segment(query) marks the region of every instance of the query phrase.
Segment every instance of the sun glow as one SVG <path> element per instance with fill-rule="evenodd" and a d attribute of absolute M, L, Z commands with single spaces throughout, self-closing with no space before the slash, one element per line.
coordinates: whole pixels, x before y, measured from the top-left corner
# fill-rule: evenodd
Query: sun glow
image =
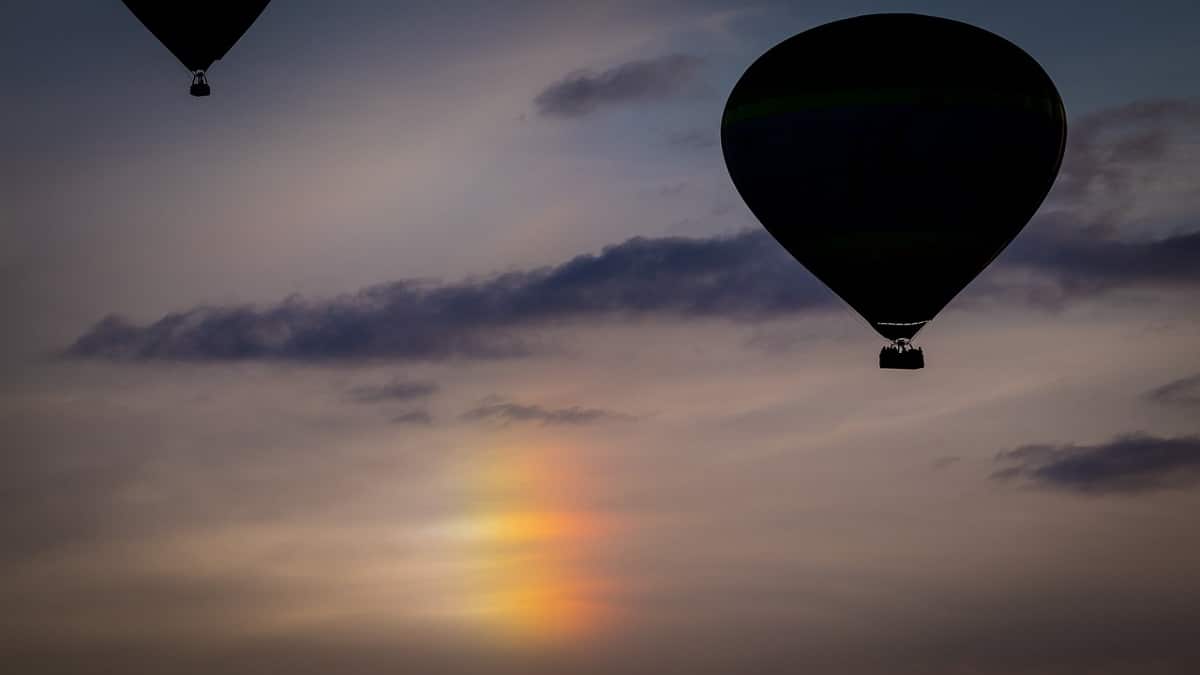
<path fill-rule="evenodd" d="M 552 448 L 487 453 L 488 460 L 466 472 L 463 481 L 468 504 L 461 514 L 442 523 L 437 529 L 441 540 L 452 542 L 464 569 L 469 569 L 455 613 L 486 627 L 491 633 L 514 641 L 540 643 L 579 640 L 596 634 L 611 613 L 604 601 L 605 583 L 589 567 L 611 522 L 579 505 L 585 490 L 577 470 Z"/>

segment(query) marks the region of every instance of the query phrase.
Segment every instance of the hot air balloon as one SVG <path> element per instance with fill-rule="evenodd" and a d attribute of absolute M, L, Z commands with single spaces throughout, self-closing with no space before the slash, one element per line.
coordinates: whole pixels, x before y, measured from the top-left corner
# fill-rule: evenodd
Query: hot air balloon
<path fill-rule="evenodd" d="M 270 0 L 245 0 L 225 2 L 203 2 L 192 0 L 169 2 L 158 0 L 123 0 L 125 4 L 156 38 L 175 55 L 192 74 L 191 96 L 207 96 L 212 93 L 205 74 L 214 62 L 221 59 L 246 31 L 266 7 Z"/>
<path fill-rule="evenodd" d="M 721 133 L 722 150 L 732 182 L 754 215 L 780 244 L 890 342 L 880 354 L 881 368 L 923 368 L 924 353 L 910 341 L 1009 244 L 1036 212 L 1055 180 L 1065 149 L 1067 115 L 1051 78 L 1032 57 L 1004 38 L 965 23 L 917 14 L 872 14 L 837 21 L 797 34 L 767 51 L 750 66 L 733 88 L 724 110 Z"/>

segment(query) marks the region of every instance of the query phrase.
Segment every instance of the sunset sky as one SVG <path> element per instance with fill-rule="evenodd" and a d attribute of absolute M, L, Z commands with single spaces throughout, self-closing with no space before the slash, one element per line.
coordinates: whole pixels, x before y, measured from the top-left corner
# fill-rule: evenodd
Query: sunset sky
<path fill-rule="evenodd" d="M 210 74 L 211 98 L 188 97 L 188 74 L 119 2 L 17 2 L 0 26 L 3 77 L 0 230 L 0 659 L 18 673 L 324 674 L 771 673 L 1040 675 L 1196 673 L 1200 655 L 1200 6 L 1194 0 L 949 2 L 396 2 L 277 0 Z M 1059 87 L 1070 118 L 1066 159 L 1051 196 L 1013 245 L 920 335 L 928 367 L 915 373 L 878 369 L 879 337 L 767 236 L 735 192 L 720 156 L 719 120 L 728 91 L 757 55 L 795 33 L 835 19 L 876 11 L 914 11 L 967 21 L 1011 39 L 1040 62 Z"/>

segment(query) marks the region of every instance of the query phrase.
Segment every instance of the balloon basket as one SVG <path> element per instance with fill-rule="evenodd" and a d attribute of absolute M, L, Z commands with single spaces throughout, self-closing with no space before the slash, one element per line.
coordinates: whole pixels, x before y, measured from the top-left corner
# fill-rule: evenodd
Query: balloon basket
<path fill-rule="evenodd" d="M 196 71 L 193 75 L 193 79 L 190 88 L 190 94 L 195 97 L 202 97 L 209 96 L 211 92 L 210 86 L 207 81 L 204 71 Z"/>
<path fill-rule="evenodd" d="M 911 345 L 907 341 L 901 342 L 899 341 L 886 346 L 881 350 L 879 358 L 879 368 L 886 369 L 916 370 L 924 368 L 924 358 L 922 349 Z"/>

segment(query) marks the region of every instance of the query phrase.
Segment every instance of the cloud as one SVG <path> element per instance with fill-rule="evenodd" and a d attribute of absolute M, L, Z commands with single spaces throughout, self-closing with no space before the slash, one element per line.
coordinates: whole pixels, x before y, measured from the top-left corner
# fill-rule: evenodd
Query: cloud
<path fill-rule="evenodd" d="M 1058 224 L 1086 230 L 1093 235 L 1109 237 L 1124 234 L 1139 234 L 1138 230 L 1160 228 L 1166 222 L 1195 216 L 1200 204 L 1200 190 L 1195 189 L 1200 176 L 1194 160 L 1194 149 L 1200 141 L 1200 99 L 1150 99 L 1097 111 L 1072 120 L 1064 162 L 1045 211 L 1061 210 Z"/>
<path fill-rule="evenodd" d="M 684 149 L 692 149 L 696 150 L 717 147 L 719 140 L 718 135 L 714 130 L 700 129 L 691 129 L 689 130 L 672 132 L 667 135 L 666 141 L 669 146 Z"/>
<path fill-rule="evenodd" d="M 1054 309 L 1059 309 L 1073 301 L 1121 288 L 1146 287 L 1193 289 L 1200 287 L 1200 232 L 1147 241 L 1126 241 L 1103 239 L 1082 233 L 1067 237 L 1061 235 L 1029 232 L 1019 237 L 997 261 L 995 272 L 987 275 L 971 288 L 969 295 L 976 297 L 991 297 Z M 1011 275 L 1013 271 L 1030 272 L 1032 276 Z"/>
<path fill-rule="evenodd" d="M 348 393 L 352 401 L 359 403 L 374 403 L 388 401 L 400 401 L 426 397 L 436 392 L 438 388 L 436 384 L 431 382 L 408 381 L 396 379 L 389 383 L 382 385 L 367 385 L 351 388 Z"/>
<path fill-rule="evenodd" d="M 426 426 L 433 424 L 433 418 L 429 412 L 422 410 L 413 410 L 401 413 L 392 417 L 391 422 L 397 424 L 421 425 Z"/>
<path fill-rule="evenodd" d="M 697 57 L 681 54 L 671 54 L 654 59 L 631 61 L 598 73 L 588 70 L 575 71 L 548 87 L 535 97 L 534 103 L 539 113 L 544 116 L 567 118 L 583 117 L 605 106 L 664 99 L 677 94 L 685 84 L 693 78 L 701 62 Z"/>
<path fill-rule="evenodd" d="M 992 474 L 994 480 L 1023 480 L 1054 489 L 1087 494 L 1118 493 L 1137 493 L 1168 489 L 1181 489 L 1200 485 L 1200 436 L 1164 438 L 1139 433 L 1115 437 L 1110 442 L 1094 445 L 1029 445 L 997 454 L 997 462 L 1011 465 Z"/>
<path fill-rule="evenodd" d="M 195 360 L 281 359 L 305 361 L 380 358 L 435 360 L 454 358 L 488 359 L 527 356 L 539 351 L 519 334 L 522 329 L 551 322 L 619 315 L 700 318 L 759 321 L 825 308 L 836 299 L 764 231 L 747 231 L 736 235 L 707 238 L 635 238 L 605 249 L 598 255 L 582 255 L 558 266 L 445 284 L 400 280 L 334 299 L 307 301 L 294 296 L 273 307 L 198 307 L 140 326 L 114 315 L 99 321 L 66 351 L 70 356 L 122 360 Z M 1196 288 L 1200 285 L 1200 232 L 1148 242 L 1028 234 L 1019 238 L 991 272 L 971 286 L 966 301 L 993 299 L 1058 309 L 1073 301 L 1116 289 L 1140 286 Z M 417 395 L 402 383 L 392 388 L 363 388 L 353 394 L 361 401 Z"/>
<path fill-rule="evenodd" d="M 486 420 L 507 424 L 513 422 L 535 422 L 545 425 L 582 425 L 598 422 L 630 419 L 628 415 L 600 409 L 577 407 L 551 409 L 536 405 L 527 405 L 509 402 L 496 398 L 488 398 L 477 407 L 462 413 L 461 418 L 467 420 Z"/>
<path fill-rule="evenodd" d="M 592 255 L 582 255 L 558 266 L 446 284 L 404 281 L 372 287 L 336 299 L 307 301 L 294 296 L 273 307 L 200 307 L 168 315 L 148 325 L 137 325 L 114 315 L 99 321 L 67 350 L 69 356 L 123 360 L 195 360 L 281 359 L 305 361 L 378 358 L 436 360 L 452 358 L 499 358 L 529 355 L 537 351 L 516 333 L 531 325 L 609 315 L 707 317 L 754 320 L 771 318 L 829 305 L 833 298 L 764 231 L 704 239 L 672 238 L 651 239 L 635 238 Z"/>
<path fill-rule="evenodd" d="M 1146 392 L 1145 398 L 1157 403 L 1176 406 L 1200 407 L 1200 373 L 1191 376 L 1175 380 Z"/>
<path fill-rule="evenodd" d="M 828 306 L 834 298 L 763 231 L 749 231 L 737 235 L 702 239 L 677 238 L 631 239 L 595 255 L 584 255 L 558 266 L 448 284 L 403 281 L 367 288 L 356 294 L 325 301 L 307 301 L 293 297 L 273 307 L 200 307 L 167 316 L 142 327 L 114 315 L 101 320 L 67 350 L 71 356 L 137 360 L 201 360 L 282 359 L 310 361 L 385 357 L 401 359 L 492 358 L 527 356 L 537 351 L 515 332 L 533 324 L 617 314 L 723 318 L 755 322 Z M 1149 242 L 1034 236 L 1021 237 L 998 262 L 999 273 L 989 275 L 972 286 L 969 296 L 1058 308 L 1074 300 L 1111 290 L 1142 285 L 1194 288 L 1200 284 L 1200 232 Z M 403 383 L 391 387 L 363 388 L 352 394 L 359 400 L 379 400 L 418 394 Z M 1007 278 L 1003 272 L 1017 270 L 1033 271 L 1034 277 Z"/>
<path fill-rule="evenodd" d="M 1168 154 L 1171 134 L 1200 124 L 1200 100 L 1180 99 L 1148 99 L 1100 110 L 1072 120 L 1067 151 L 1055 191 L 1071 196 L 1082 196 L 1097 191 L 1127 191 L 1133 187 L 1129 181 L 1129 169 L 1136 163 L 1159 161 Z"/>

